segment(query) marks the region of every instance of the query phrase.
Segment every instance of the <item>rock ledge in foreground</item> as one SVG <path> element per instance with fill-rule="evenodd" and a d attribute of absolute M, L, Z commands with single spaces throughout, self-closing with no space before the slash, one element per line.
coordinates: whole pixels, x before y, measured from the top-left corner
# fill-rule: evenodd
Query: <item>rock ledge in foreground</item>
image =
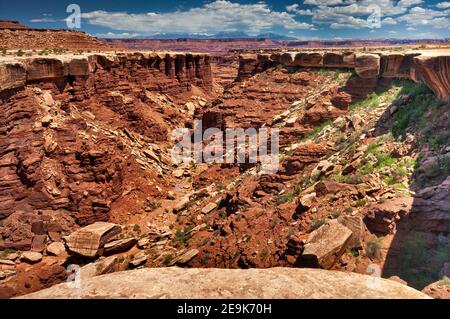
<path fill-rule="evenodd" d="M 431 298 L 426 295 L 414 289 L 393 281 L 359 274 L 317 269 L 300 268 L 240 269 L 206 269 L 169 267 L 171 268 L 147 268 L 114 273 L 86 279 L 81 278 L 81 289 L 69 288 L 65 283 L 21 297 L 29 299 L 36 298 L 176 298 L 180 299 L 191 298 L 330 298 Z"/>

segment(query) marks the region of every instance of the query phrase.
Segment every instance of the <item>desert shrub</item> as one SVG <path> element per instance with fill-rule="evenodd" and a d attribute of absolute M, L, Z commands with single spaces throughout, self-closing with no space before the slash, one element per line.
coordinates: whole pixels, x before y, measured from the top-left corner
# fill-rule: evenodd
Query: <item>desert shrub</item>
<path fill-rule="evenodd" d="M 269 258 L 270 252 L 267 248 L 264 248 L 260 255 L 260 258 L 263 260 L 267 259 L 268 256 Z"/>
<path fill-rule="evenodd" d="M 381 259 L 382 257 L 381 251 L 382 243 L 382 238 L 376 237 L 378 236 L 373 236 L 371 240 L 367 243 L 366 250 L 366 252 L 367 256 L 371 259 Z"/>
<path fill-rule="evenodd" d="M 325 219 L 320 219 L 316 220 L 309 226 L 308 231 L 309 232 L 311 232 L 317 229 L 323 225 L 325 224 Z"/>
<path fill-rule="evenodd" d="M 23 50 L 19 50 L 16 52 L 16 56 L 20 57 L 25 55 L 25 52 Z"/>
<path fill-rule="evenodd" d="M 193 227 L 191 226 L 187 226 L 182 230 L 178 229 L 175 234 L 174 241 L 175 242 L 181 243 L 184 244 L 189 240 L 190 236 L 190 231 L 191 231 Z"/>

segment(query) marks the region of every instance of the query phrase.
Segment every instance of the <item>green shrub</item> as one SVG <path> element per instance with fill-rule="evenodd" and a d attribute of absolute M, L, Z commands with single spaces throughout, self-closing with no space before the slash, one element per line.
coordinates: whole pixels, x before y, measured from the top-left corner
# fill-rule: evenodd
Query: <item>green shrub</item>
<path fill-rule="evenodd" d="M 382 243 L 382 238 L 376 237 L 378 236 L 373 236 L 371 240 L 368 243 L 366 247 L 366 252 L 367 256 L 371 259 L 381 259 L 382 257 L 381 251 Z"/>
<path fill-rule="evenodd" d="M 316 220 L 309 226 L 308 231 L 309 232 L 311 232 L 317 229 L 323 225 L 325 224 L 325 219 L 320 219 Z"/>

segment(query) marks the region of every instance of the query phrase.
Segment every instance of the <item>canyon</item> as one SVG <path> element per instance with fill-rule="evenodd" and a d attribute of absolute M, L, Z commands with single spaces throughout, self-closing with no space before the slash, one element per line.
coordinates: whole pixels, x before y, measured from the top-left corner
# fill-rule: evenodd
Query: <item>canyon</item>
<path fill-rule="evenodd" d="M 33 52 L 34 48 L 42 48 L 41 40 L 8 46 L 8 50 L 24 49 L 26 55 L 5 54 L 0 57 L 0 254 L 0 297 L 49 298 L 71 298 L 94 297 L 95 292 L 106 298 L 167 296 L 172 298 L 207 297 L 252 298 L 235 289 L 242 281 L 261 298 L 280 297 L 279 289 L 287 289 L 286 298 L 365 298 L 449 298 L 450 206 L 450 54 L 447 49 L 398 51 L 347 49 L 285 51 L 280 48 L 268 48 L 259 53 L 234 51 L 223 54 L 118 50 L 78 34 L 63 36 L 75 49 L 64 51 Z M 261 173 L 260 163 L 174 163 L 170 154 L 175 142 L 171 137 L 172 131 L 181 127 L 192 131 L 194 119 L 201 121 L 204 130 L 211 128 L 275 128 L 280 130 L 279 170 L 274 174 Z M 86 284 L 82 293 L 65 287 L 73 266 Z M 164 278 L 196 283 L 196 294 L 187 296 L 190 285 L 174 291 Z M 141 278 L 159 284 L 142 291 Z M 15 37 L 10 25 L 6 25 L 8 40 Z M 276 276 L 272 286 L 264 287 L 260 284 Z M 216 291 L 208 290 L 209 282 L 216 281 Z M 85 40 L 89 42 L 84 52 L 77 52 Z M 381 287 L 366 286 L 373 278 Z M 118 282 L 127 284 L 115 291 Z"/>

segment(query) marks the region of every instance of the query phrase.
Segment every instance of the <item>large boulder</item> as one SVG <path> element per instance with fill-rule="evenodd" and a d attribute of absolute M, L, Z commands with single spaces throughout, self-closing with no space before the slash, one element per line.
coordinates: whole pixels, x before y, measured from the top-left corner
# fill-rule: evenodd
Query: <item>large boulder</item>
<path fill-rule="evenodd" d="M 104 222 L 97 222 L 88 226 L 87 226 L 76 231 L 69 236 L 65 238 L 67 246 L 70 252 L 86 257 L 95 257 L 101 255 L 103 252 L 103 247 L 108 241 L 121 232 L 121 227 L 115 224 Z"/>
<path fill-rule="evenodd" d="M 348 243 L 348 247 L 353 248 L 359 248 L 363 247 L 363 243 L 364 237 L 368 232 L 368 231 L 361 217 L 359 216 L 339 216 L 337 221 L 346 227 L 351 230 L 352 234 L 350 239 Z"/>
<path fill-rule="evenodd" d="M 385 201 L 385 202 L 372 205 L 364 209 L 363 213 L 364 217 L 363 220 L 369 230 L 372 232 L 384 234 L 393 234 L 396 230 L 396 222 L 406 215 L 410 214 L 414 199 L 411 197 L 400 197 L 394 199 Z"/>
<path fill-rule="evenodd" d="M 88 278 L 81 280 L 81 289 L 73 289 L 64 283 L 18 298 L 25 299 L 45 299 L 64 298 L 68 299 L 103 298 L 166 298 L 183 299 L 206 298 L 227 298 L 246 299 L 257 298 L 262 299 L 279 298 L 283 299 L 318 298 L 346 298 L 413 299 L 429 299 L 428 296 L 414 289 L 391 280 L 354 273 L 318 269 L 282 268 L 258 269 L 203 269 L 170 267 L 168 268 L 148 268 L 119 272 Z"/>
<path fill-rule="evenodd" d="M 345 251 L 352 235 L 352 231 L 340 223 L 336 220 L 331 220 L 310 234 L 307 240 L 302 254 L 299 259 L 300 264 L 310 267 L 318 267 L 326 269 L 330 269 L 339 258 Z"/>

